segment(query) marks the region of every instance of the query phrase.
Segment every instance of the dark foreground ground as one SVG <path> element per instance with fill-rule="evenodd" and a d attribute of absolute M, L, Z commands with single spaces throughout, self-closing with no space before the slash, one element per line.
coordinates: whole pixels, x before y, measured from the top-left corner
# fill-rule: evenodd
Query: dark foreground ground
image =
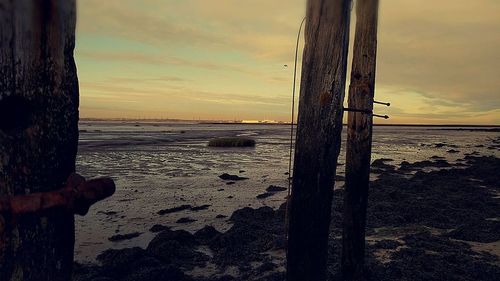
<path fill-rule="evenodd" d="M 385 159 L 376 160 L 372 166 L 373 173 L 380 175 L 371 185 L 367 227 L 367 280 L 499 280 L 500 272 L 500 187 L 499 183 L 500 159 L 492 156 L 487 157 L 472 153 L 454 165 L 438 157 L 415 163 L 402 162 L 399 166 L 388 165 Z M 173 230 L 157 225 L 151 231 L 159 232 L 146 249 L 134 248 L 104 251 L 98 258 L 99 264 L 75 264 L 74 281 L 161 281 L 270 280 L 284 280 L 284 205 L 278 211 L 266 206 L 258 209 L 246 208 L 235 211 L 229 219 L 234 224 L 227 232 L 221 233 L 209 225 L 193 234 L 182 230 Z M 335 190 L 329 250 L 329 280 L 341 280 L 339 273 L 342 198 L 343 189 Z M 498 138 L 493 145 L 498 146 Z"/>

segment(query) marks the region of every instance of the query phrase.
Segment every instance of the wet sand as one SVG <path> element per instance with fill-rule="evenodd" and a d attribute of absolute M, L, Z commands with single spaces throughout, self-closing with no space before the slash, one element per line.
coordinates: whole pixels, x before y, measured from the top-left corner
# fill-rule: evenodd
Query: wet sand
<path fill-rule="evenodd" d="M 88 178 L 111 176 L 117 184 L 117 191 L 112 197 L 93 206 L 85 217 L 76 217 L 76 232 L 75 259 L 80 262 L 93 262 L 100 253 L 108 248 L 146 247 L 156 235 L 148 230 L 155 225 L 166 225 L 175 230 L 183 229 L 192 233 L 210 224 L 223 233 L 232 226 L 227 218 L 236 210 L 246 207 L 258 208 L 264 206 L 276 209 L 285 201 L 286 191 L 268 193 L 267 188 L 272 185 L 282 187 L 287 187 L 288 155 L 290 131 L 287 125 L 264 125 L 173 123 L 124 121 L 86 121 L 80 124 L 81 133 L 77 163 L 77 172 Z M 498 144 L 492 141 L 499 133 L 479 131 L 473 133 L 424 127 L 375 127 L 372 160 L 391 157 L 392 161 L 385 161 L 389 165 L 403 165 L 418 162 L 423 172 L 460 165 L 460 159 L 471 153 L 500 156 Z M 206 146 L 211 138 L 249 136 L 257 141 L 255 148 L 215 148 Z M 343 186 L 345 150 L 340 150 L 336 187 Z M 162 210 L 178 207 L 189 204 L 193 209 L 161 215 L 157 214 Z M 226 180 L 219 178 L 225 173 L 249 179 L 236 181 Z M 427 167 L 427 158 L 438 163 Z M 205 205 L 210 205 L 203 210 L 193 211 Z M 373 173 L 372 180 L 377 178 L 379 174 Z"/>
<path fill-rule="evenodd" d="M 377 159 L 372 166 L 373 178 L 369 200 L 367 228 L 367 280 L 496 280 L 500 274 L 500 186 L 499 181 L 500 159 L 492 155 L 470 152 L 452 163 L 439 156 L 434 156 L 422 161 L 401 161 L 396 164 L 393 159 Z M 206 215 L 221 221 L 220 225 L 212 223 L 202 228 L 191 229 L 189 225 L 194 223 L 176 223 L 176 227 L 158 225 L 140 236 L 155 237 L 143 247 L 107 250 L 98 256 L 98 263 L 76 264 L 74 280 L 199 280 L 283 280 L 284 276 L 284 201 L 285 191 L 276 191 L 270 198 L 275 198 L 274 204 L 281 207 L 240 208 L 227 217 L 211 210 L 210 202 L 195 202 L 198 204 L 180 204 L 163 209 L 163 216 L 170 216 L 170 221 Z M 339 184 L 334 194 L 329 252 L 329 280 L 341 280 L 339 273 L 342 199 L 343 190 Z M 496 137 L 481 145 L 497 152 L 500 138 Z M 428 146 L 452 149 L 454 145 L 435 143 Z M 104 214 L 119 221 L 118 213 Z M 253 198 L 261 193 L 252 188 Z"/>

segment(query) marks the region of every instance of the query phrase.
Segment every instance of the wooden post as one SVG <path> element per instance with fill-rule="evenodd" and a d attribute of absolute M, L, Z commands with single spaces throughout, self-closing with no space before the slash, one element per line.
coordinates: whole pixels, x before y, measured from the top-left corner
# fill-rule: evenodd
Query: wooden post
<path fill-rule="evenodd" d="M 78 84 L 73 52 L 75 41 L 76 6 L 75 0 L 0 0 L 0 196 L 14 196 L 60 189 L 68 177 L 75 169 L 78 135 Z M 73 263 L 74 231 L 74 215 L 70 212 L 65 212 L 58 209 L 51 209 L 46 211 L 16 216 L 8 213 L 0 213 L 0 280 L 17 281 L 71 280 L 71 270 Z"/>
<path fill-rule="evenodd" d="M 326 266 L 331 208 L 335 173 L 341 141 L 342 120 L 346 73 L 351 0 L 308 0 L 307 4 L 305 38 L 305 46 L 303 58 L 297 133 L 295 151 L 292 193 L 290 200 L 287 260 L 287 272 L 286 276 L 288 281 L 313 281 L 326 280 Z"/>
<path fill-rule="evenodd" d="M 343 213 L 343 235 L 342 272 L 345 280 L 363 280 L 366 214 L 368 194 L 370 169 L 372 137 L 372 116 L 375 80 L 377 39 L 378 0 L 358 0 L 356 4 L 357 21 L 356 25 L 352 69 L 348 100 L 349 108 L 362 110 L 369 113 L 348 111 L 348 122 L 346 164 L 346 184 Z"/>

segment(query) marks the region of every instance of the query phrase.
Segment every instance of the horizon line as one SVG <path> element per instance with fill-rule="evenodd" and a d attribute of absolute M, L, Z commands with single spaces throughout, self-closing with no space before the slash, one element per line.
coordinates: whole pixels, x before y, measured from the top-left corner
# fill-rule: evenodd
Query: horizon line
<path fill-rule="evenodd" d="M 158 121 L 181 122 L 185 122 L 211 124 L 230 124 L 253 125 L 257 124 L 264 125 L 291 125 L 291 122 L 287 121 L 263 120 L 250 120 L 253 121 L 258 121 L 256 122 L 243 122 L 246 120 L 206 120 L 196 119 L 198 120 L 190 119 L 162 118 L 99 118 L 86 117 L 78 119 L 81 121 Z M 411 126 L 434 127 L 500 127 L 500 124 L 443 124 L 409 123 L 396 123 L 378 124 L 374 123 L 373 126 Z M 347 125 L 347 123 L 343 123 L 343 127 Z M 294 123 L 295 127 L 297 124 L 295 121 Z"/>

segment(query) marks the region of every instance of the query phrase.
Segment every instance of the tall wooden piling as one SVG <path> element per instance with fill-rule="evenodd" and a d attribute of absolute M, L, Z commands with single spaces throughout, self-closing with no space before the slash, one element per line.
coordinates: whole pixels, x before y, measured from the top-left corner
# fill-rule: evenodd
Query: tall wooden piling
<path fill-rule="evenodd" d="M 365 112 L 349 111 L 348 116 L 347 147 L 346 154 L 346 184 L 343 213 L 343 236 L 342 269 L 344 280 L 364 280 L 363 274 L 365 249 L 365 231 L 370 169 L 372 138 L 372 116 L 373 104 L 375 80 L 377 40 L 378 0 L 356 0 L 356 13 L 357 17 L 353 53 L 353 60 L 348 100 L 349 108 L 364 110 Z"/>
<path fill-rule="evenodd" d="M 75 170 L 78 134 L 78 85 L 76 69 L 73 57 L 75 38 L 76 9 L 75 0 L 56 1 L 52 0 L 0 0 L 0 196 L 12 196 L 49 191 L 61 188 L 70 174 Z M 0 280 L 19 281 L 70 280 L 73 261 L 74 231 L 74 218 L 72 213 L 54 209 L 36 213 L 16 216 L 8 213 L 0 213 Z"/>
<path fill-rule="evenodd" d="M 297 134 L 295 149 L 292 192 L 289 204 L 289 218 L 287 264 L 287 272 L 286 277 L 288 281 L 313 281 L 326 280 L 326 268 L 328 241 L 334 180 L 339 151 L 342 126 L 342 108 L 345 86 L 351 0 L 307 0 L 305 39 L 299 106 Z"/>

